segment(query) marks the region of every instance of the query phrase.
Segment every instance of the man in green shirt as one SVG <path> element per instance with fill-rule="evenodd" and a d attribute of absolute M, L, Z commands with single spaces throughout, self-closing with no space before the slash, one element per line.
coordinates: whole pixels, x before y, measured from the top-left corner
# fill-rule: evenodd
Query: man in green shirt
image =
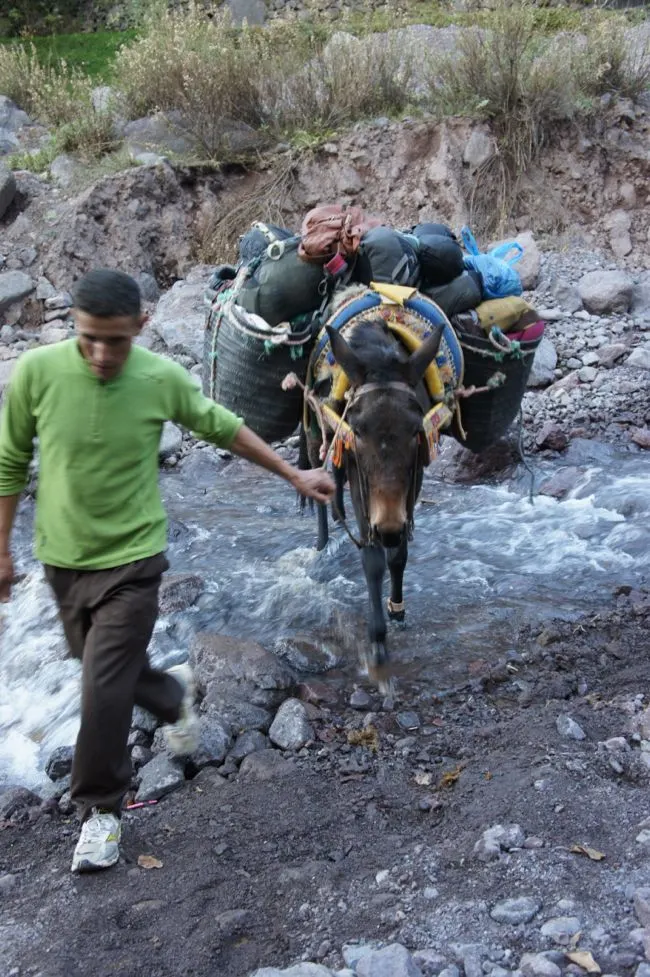
<path fill-rule="evenodd" d="M 162 673 L 149 666 L 147 648 L 158 613 L 158 588 L 166 568 L 167 523 L 158 488 L 158 449 L 164 421 L 176 421 L 200 436 L 287 479 L 301 494 L 325 503 L 333 494 L 333 482 L 324 471 L 301 472 L 287 463 L 230 412 L 203 396 L 182 367 L 133 343 L 145 323 L 137 283 L 123 272 L 100 269 L 88 273 L 76 286 L 73 312 L 77 338 L 27 352 L 16 364 L 0 419 L 0 600 L 8 600 L 14 573 L 9 540 L 20 495 L 26 486 L 34 439 L 38 438 L 40 462 L 34 546 L 55 595 L 71 654 L 82 661 L 81 723 L 73 761 L 71 792 L 83 824 L 72 862 L 73 872 L 107 868 L 119 860 L 120 808 L 132 774 L 127 742 L 134 703 L 144 707 L 164 722 L 168 747 L 177 754 L 190 754 L 198 745 L 192 671 L 186 664 Z"/>

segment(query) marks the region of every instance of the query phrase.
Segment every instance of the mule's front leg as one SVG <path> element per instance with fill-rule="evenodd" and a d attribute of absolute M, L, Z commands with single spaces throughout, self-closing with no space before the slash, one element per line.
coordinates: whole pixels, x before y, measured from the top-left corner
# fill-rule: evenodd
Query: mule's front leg
<path fill-rule="evenodd" d="M 317 503 L 318 528 L 317 551 L 322 551 L 327 545 L 329 536 L 328 523 L 328 518 L 327 505 L 323 503 Z"/>
<path fill-rule="evenodd" d="M 362 550 L 362 561 L 367 583 L 369 600 L 369 608 L 368 631 L 371 647 L 371 654 L 368 664 L 370 673 L 386 664 L 388 660 L 388 656 L 385 645 L 386 629 L 386 623 L 382 601 L 382 588 L 386 565 L 386 558 L 384 548 L 379 544 L 366 545 Z"/>
<path fill-rule="evenodd" d="M 332 512 L 334 521 L 339 522 L 346 519 L 345 511 L 344 498 L 345 472 L 343 468 L 334 467 L 333 471 L 335 483 L 335 496 L 332 505 Z"/>
<path fill-rule="evenodd" d="M 392 620 L 403 621 L 405 617 L 405 607 L 403 597 L 403 577 L 408 557 L 408 542 L 405 535 L 399 546 L 388 550 L 388 564 L 391 580 L 391 593 L 387 603 L 388 616 Z"/>

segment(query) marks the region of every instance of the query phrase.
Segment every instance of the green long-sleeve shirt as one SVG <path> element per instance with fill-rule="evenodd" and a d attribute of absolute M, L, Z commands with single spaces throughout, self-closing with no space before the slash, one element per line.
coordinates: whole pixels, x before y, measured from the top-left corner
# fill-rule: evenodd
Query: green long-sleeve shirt
<path fill-rule="evenodd" d="M 0 496 L 16 495 L 26 487 L 34 437 L 38 437 L 40 461 L 36 513 L 35 546 L 37 559 L 52 566 L 87 570 L 111 568 L 160 553 L 167 548 L 167 523 L 158 488 L 158 452 L 163 422 L 173 420 L 195 432 L 202 439 L 229 448 L 243 421 L 202 395 L 181 366 L 134 345 L 120 375 L 104 384 L 93 375 L 74 339 L 28 352 L 17 361 L 0 417 Z"/>

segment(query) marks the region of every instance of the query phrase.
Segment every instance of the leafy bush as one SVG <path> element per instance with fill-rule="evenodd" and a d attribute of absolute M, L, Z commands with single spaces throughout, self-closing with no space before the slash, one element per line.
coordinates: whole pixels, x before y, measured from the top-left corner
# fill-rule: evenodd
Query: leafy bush
<path fill-rule="evenodd" d="M 650 87 L 650 49 L 647 42 L 633 45 L 627 35 L 627 19 L 621 15 L 596 21 L 588 31 L 585 52 L 576 65 L 580 87 L 587 95 L 600 95 L 608 93 L 636 99 Z"/>

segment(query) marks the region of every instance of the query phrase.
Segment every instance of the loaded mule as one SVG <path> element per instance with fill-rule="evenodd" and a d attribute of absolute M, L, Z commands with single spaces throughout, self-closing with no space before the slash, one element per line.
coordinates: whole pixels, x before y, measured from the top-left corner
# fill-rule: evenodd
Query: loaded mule
<path fill-rule="evenodd" d="M 316 343 L 308 372 L 302 432 L 301 464 L 316 468 L 331 457 L 337 487 L 332 516 L 342 523 L 359 548 L 368 589 L 370 650 L 362 655 L 370 675 L 385 689 L 388 685 L 387 627 L 382 598 L 383 577 L 388 564 L 391 584 L 387 606 L 388 618 L 400 621 L 405 617 L 403 582 L 416 505 L 423 479 L 423 470 L 435 455 L 440 430 L 450 424 L 455 410 L 454 392 L 462 380 L 462 353 L 455 335 L 442 311 L 432 302 L 411 289 L 388 285 L 374 285 L 369 289 L 350 289 L 343 293 Z M 343 486 L 348 482 L 359 533 L 358 540 L 347 526 L 343 502 Z M 324 548 L 328 540 L 328 519 L 326 505 L 318 505 L 318 549 Z"/>

